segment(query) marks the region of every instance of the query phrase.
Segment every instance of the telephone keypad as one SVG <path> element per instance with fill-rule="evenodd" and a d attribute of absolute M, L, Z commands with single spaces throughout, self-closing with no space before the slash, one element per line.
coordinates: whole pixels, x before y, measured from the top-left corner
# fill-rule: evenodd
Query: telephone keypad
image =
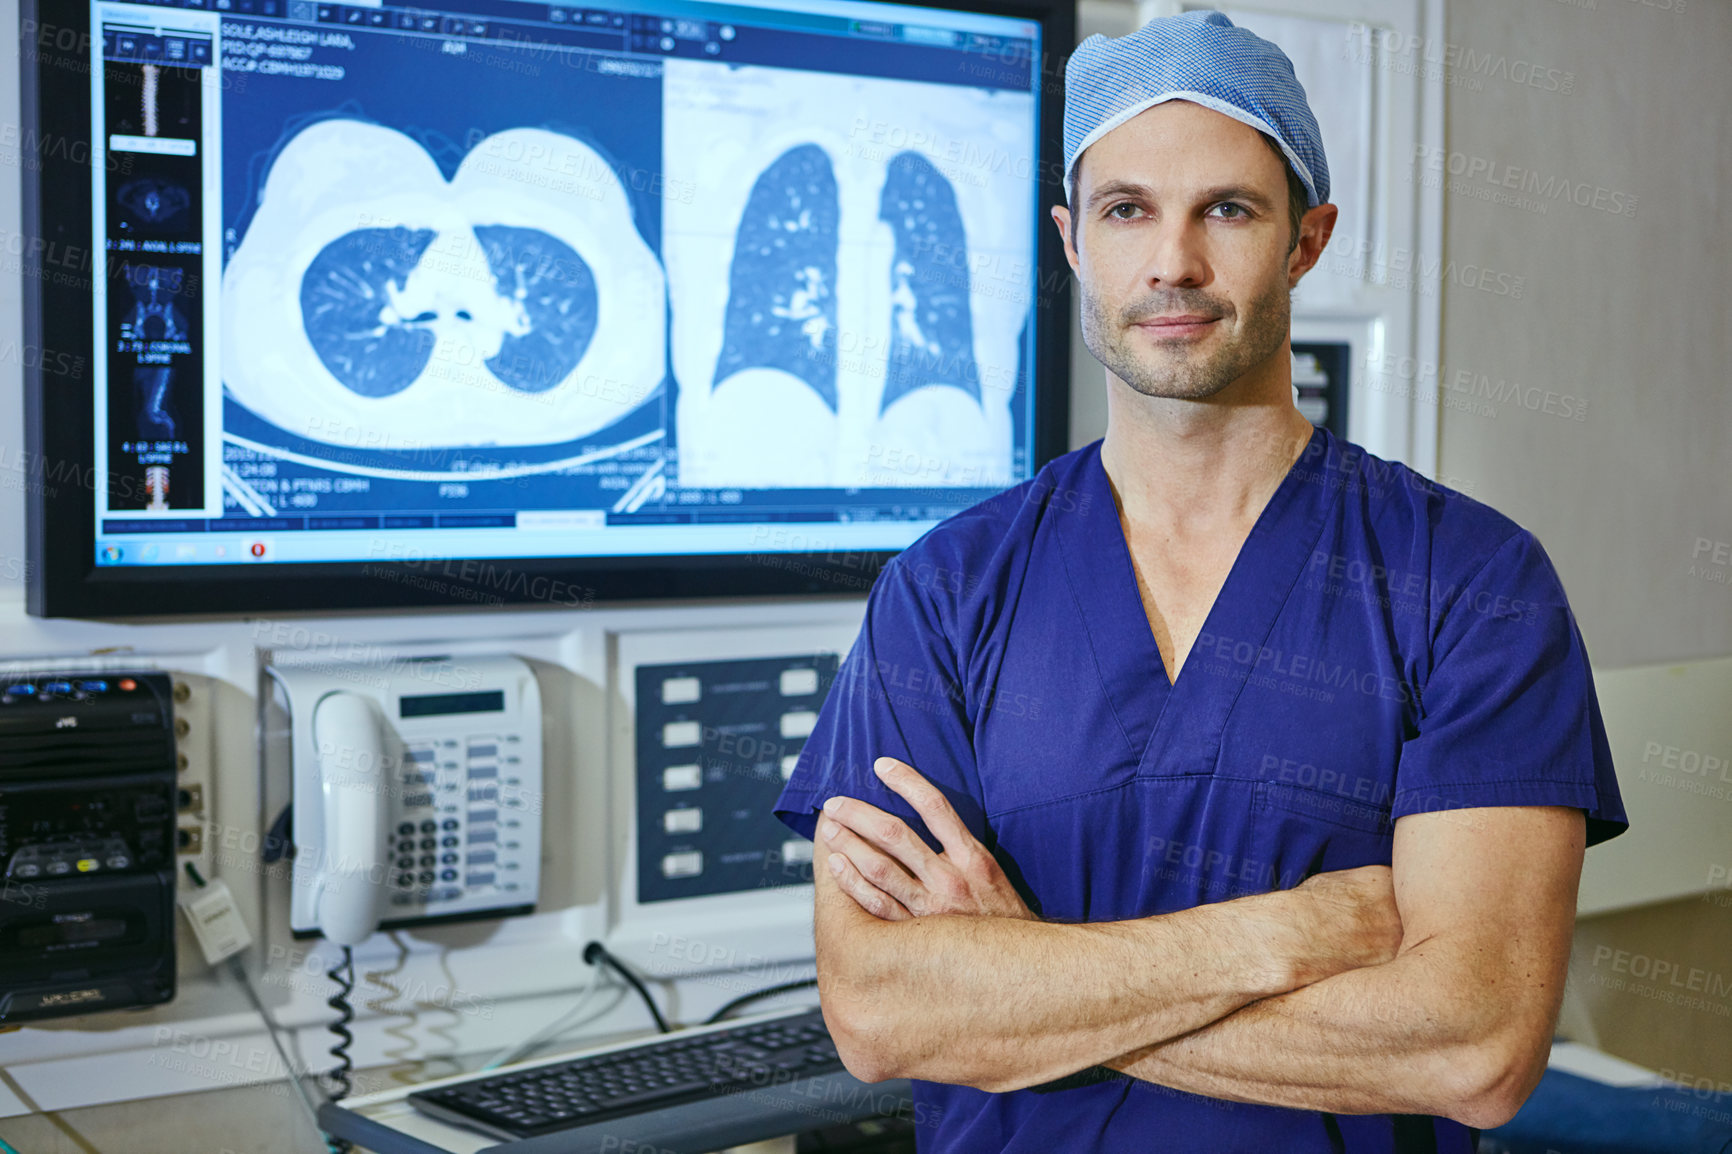
<path fill-rule="evenodd" d="M 501 796 L 501 787 L 520 786 L 514 735 L 478 734 L 460 738 L 439 738 L 410 743 L 405 751 L 402 779 L 405 786 L 420 788 L 403 794 L 405 808 L 394 844 L 397 887 L 410 892 L 393 895 L 392 904 L 432 906 L 470 896 L 478 890 L 518 891 L 518 882 L 500 882 L 497 871 L 519 869 L 514 852 L 521 847 L 516 834 L 522 823 L 516 813 L 501 818 L 501 808 L 521 812 L 524 802 L 517 796 Z"/>

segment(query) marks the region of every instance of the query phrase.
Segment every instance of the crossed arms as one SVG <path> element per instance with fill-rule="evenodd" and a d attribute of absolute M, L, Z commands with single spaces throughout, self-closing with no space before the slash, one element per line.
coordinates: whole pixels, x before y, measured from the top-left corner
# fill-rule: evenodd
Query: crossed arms
<path fill-rule="evenodd" d="M 820 995 L 827 1022 L 849 1071 L 866 1081 L 905 1076 L 1002 1092 L 1032 1086 L 1100 1064 L 1167 1087 L 1226 1099 L 1340 1113 L 1432 1114 L 1484 1129 L 1508 1120 L 1536 1085 L 1545 1065 L 1567 966 L 1586 831 L 1581 810 L 1561 807 L 1498 807 L 1409 815 L 1395 825 L 1392 864 L 1318 875 L 1297 887 L 1148 918 L 1106 923 L 1058 924 L 1034 919 L 991 855 L 969 832 L 939 791 L 906 764 L 882 757 L 876 767 L 883 782 L 911 804 L 944 848 L 937 854 L 900 819 L 856 798 L 830 798 L 815 832 L 815 927 Z"/>

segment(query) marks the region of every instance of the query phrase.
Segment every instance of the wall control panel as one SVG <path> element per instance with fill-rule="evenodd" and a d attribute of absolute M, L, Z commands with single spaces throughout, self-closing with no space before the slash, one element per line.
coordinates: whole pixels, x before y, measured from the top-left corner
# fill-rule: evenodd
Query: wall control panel
<path fill-rule="evenodd" d="M 770 812 L 796 762 L 838 671 L 838 657 L 832 653 L 637 666 L 635 690 L 637 901 L 642 903 L 808 883 L 810 868 L 788 869 L 788 865 L 810 865 L 812 844 L 793 834 Z"/>

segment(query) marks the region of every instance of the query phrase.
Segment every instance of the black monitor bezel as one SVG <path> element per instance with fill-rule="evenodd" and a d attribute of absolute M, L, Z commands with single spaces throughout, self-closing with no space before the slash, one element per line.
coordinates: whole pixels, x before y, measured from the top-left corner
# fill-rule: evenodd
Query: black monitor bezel
<path fill-rule="evenodd" d="M 21 0 L 22 215 L 19 261 L 23 288 L 26 457 L 23 472 L 27 519 L 27 610 L 35 616 L 94 618 L 249 616 L 268 613 L 410 608 L 455 611 L 484 604 L 586 606 L 610 602 L 864 594 L 893 551 L 469 559 L 291 564 L 107 567 L 95 563 L 94 327 L 90 299 L 93 277 L 103 273 L 106 254 L 91 249 L 91 36 L 89 0 Z M 1035 469 L 1068 449 L 1070 273 L 1057 232 L 1042 221 L 1037 243 L 1035 402 L 1033 444 Z M 1075 10 L 1070 0 L 956 0 L 915 6 L 1014 16 L 1042 24 L 1044 53 L 1034 70 L 1039 90 L 1040 205 L 1062 203 L 1062 63 L 1075 43 Z"/>

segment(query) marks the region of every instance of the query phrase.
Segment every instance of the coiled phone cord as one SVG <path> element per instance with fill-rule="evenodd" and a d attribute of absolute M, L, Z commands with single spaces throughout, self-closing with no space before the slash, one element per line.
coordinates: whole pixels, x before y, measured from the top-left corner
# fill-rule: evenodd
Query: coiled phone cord
<path fill-rule="evenodd" d="M 337 1066 L 329 1072 L 328 1077 L 335 1087 L 328 1100 L 335 1102 L 347 1096 L 352 1088 L 350 1077 L 353 1066 L 348 1050 L 354 1036 L 347 1026 L 355 1017 L 348 999 L 355 985 L 351 947 L 343 946 L 342 960 L 327 971 L 327 977 L 338 985 L 338 992 L 327 999 L 327 1005 L 338 1012 L 339 1018 L 328 1027 L 339 1040 L 330 1048 L 330 1054 L 339 1061 Z"/>

